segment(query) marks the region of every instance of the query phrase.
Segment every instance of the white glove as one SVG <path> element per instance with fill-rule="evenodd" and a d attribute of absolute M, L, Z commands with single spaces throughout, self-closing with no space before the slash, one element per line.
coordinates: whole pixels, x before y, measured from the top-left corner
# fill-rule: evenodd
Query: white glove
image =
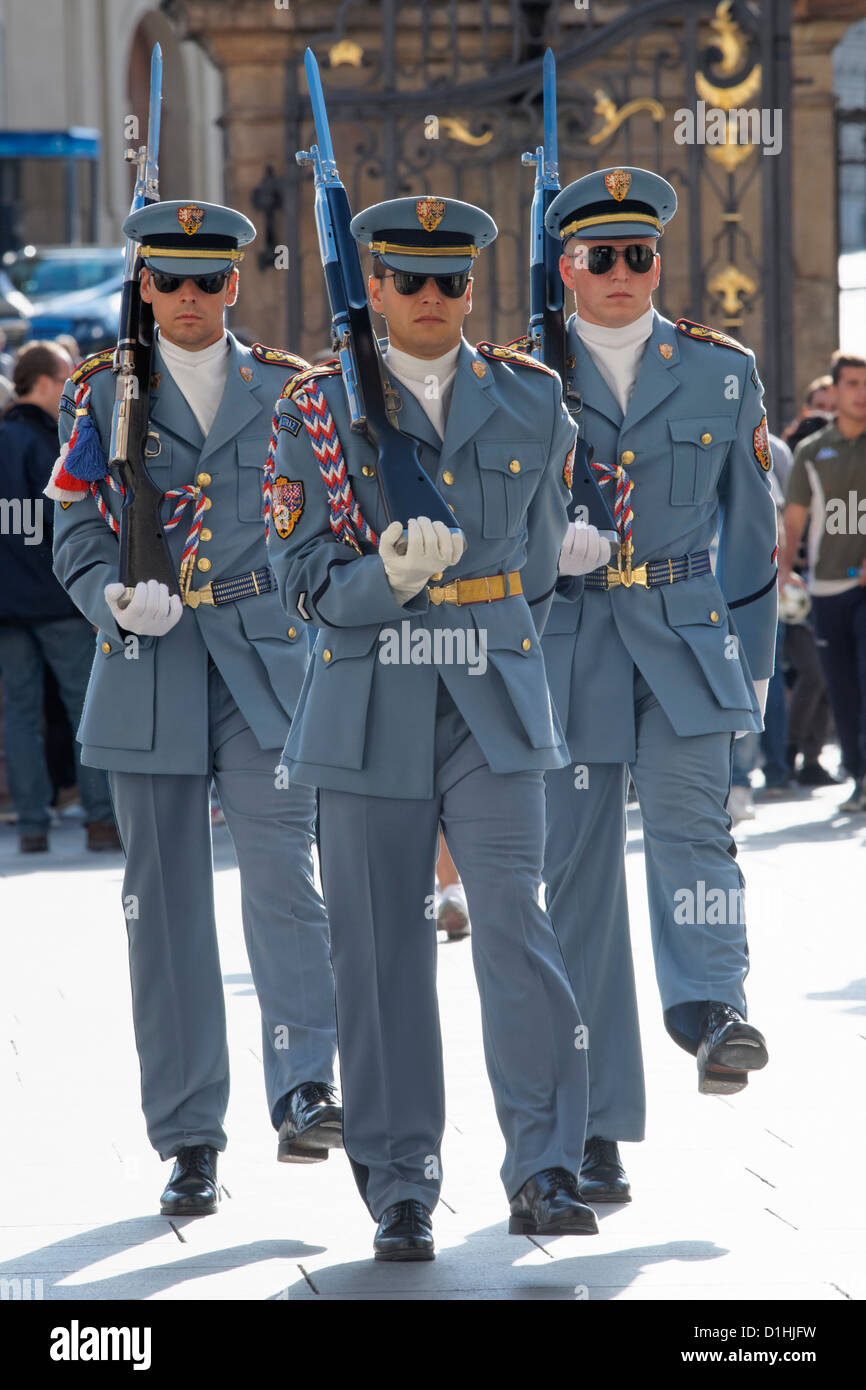
<path fill-rule="evenodd" d="M 581 521 L 570 521 L 566 532 L 559 558 L 559 573 L 563 575 L 578 576 L 591 572 L 600 566 L 608 563 L 611 553 L 610 541 L 600 535 L 596 527 Z"/>
<path fill-rule="evenodd" d="M 106 584 L 104 591 L 105 599 L 118 626 L 126 631 L 142 635 L 160 636 L 166 634 L 180 619 L 184 607 L 179 595 L 170 596 L 166 585 L 153 579 L 137 583 L 131 603 L 122 609 L 118 602 L 125 592 L 125 586 L 121 583 Z"/>
<path fill-rule="evenodd" d="M 397 602 L 402 605 L 418 594 L 432 576 L 456 564 L 464 553 L 466 542 L 463 532 L 452 533 L 443 521 L 432 522 L 428 517 L 411 518 L 407 523 L 408 543 L 404 554 L 398 554 L 396 548 L 404 529 L 401 522 L 394 521 L 381 533 L 379 551 L 389 584 Z"/>

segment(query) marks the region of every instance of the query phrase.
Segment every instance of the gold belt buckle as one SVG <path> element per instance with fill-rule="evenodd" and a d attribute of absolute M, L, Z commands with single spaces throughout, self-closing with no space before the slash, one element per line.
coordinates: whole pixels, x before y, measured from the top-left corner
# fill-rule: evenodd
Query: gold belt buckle
<path fill-rule="evenodd" d="M 215 601 L 213 596 L 212 581 L 206 585 L 196 590 L 189 590 L 185 597 L 185 604 L 194 610 L 201 604 L 215 606 Z"/>
<path fill-rule="evenodd" d="M 647 563 L 629 570 L 622 570 L 615 566 L 607 566 L 608 589 L 621 586 L 629 588 L 636 584 L 646 588 L 650 588 L 647 571 Z"/>
<path fill-rule="evenodd" d="M 427 585 L 430 601 L 437 606 L 445 602 L 459 605 L 460 601 L 458 595 L 458 581 L 454 580 L 443 586 L 433 585 Z"/>

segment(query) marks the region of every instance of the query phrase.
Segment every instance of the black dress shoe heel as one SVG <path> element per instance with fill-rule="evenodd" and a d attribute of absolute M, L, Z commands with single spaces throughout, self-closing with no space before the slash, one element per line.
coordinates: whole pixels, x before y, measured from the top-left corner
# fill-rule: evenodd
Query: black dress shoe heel
<path fill-rule="evenodd" d="M 597 1218 L 591 1208 L 579 1199 L 576 1177 L 565 1169 L 554 1168 L 541 1171 L 529 1178 L 510 1203 L 509 1234 L 532 1235 L 598 1234 Z"/>
<path fill-rule="evenodd" d="M 199 1145 L 181 1148 L 178 1152 L 169 1181 L 161 1196 L 160 1213 L 165 1216 L 202 1216 L 216 1213 L 218 1209 L 219 1195 L 217 1179 L 217 1149 L 211 1146 Z"/>
<path fill-rule="evenodd" d="M 435 1256 L 435 1249 L 432 1233 L 432 1218 L 430 1210 L 418 1199 L 409 1199 L 391 1205 L 381 1216 L 374 1239 L 374 1259 L 384 1261 L 407 1261 L 432 1260 Z"/>
<path fill-rule="evenodd" d="M 629 1182 L 620 1158 L 617 1142 L 594 1136 L 586 1140 L 582 1161 L 578 1177 L 579 1196 L 586 1202 L 599 1203 L 627 1203 L 632 1201 Z"/>
<path fill-rule="evenodd" d="M 768 1060 L 768 1050 L 762 1034 L 745 1020 L 732 1006 L 711 1001 L 708 1007 L 703 1034 L 697 1050 L 698 1088 L 700 1094 L 734 1094 L 744 1089 L 748 1083 L 748 1072 L 766 1067 Z"/>
<path fill-rule="evenodd" d="M 285 1115 L 278 1132 L 278 1162 L 304 1163 L 320 1162 L 327 1159 L 330 1148 L 342 1147 L 342 1112 L 335 1089 L 328 1083 L 309 1082 L 300 1084 L 288 1094 Z"/>

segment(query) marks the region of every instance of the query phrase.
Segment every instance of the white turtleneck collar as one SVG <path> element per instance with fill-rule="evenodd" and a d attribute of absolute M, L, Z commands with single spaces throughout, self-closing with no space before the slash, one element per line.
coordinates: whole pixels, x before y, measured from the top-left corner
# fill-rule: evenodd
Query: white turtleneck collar
<path fill-rule="evenodd" d="M 585 321 L 575 314 L 575 328 L 625 415 L 646 344 L 652 333 L 654 312 L 651 305 L 647 311 L 632 323 L 618 327 L 610 327 Z"/>
<path fill-rule="evenodd" d="M 417 399 L 440 437 L 444 438 L 447 411 L 457 367 L 457 361 L 463 341 L 462 337 L 456 346 L 435 359 L 421 359 L 389 345 L 382 355 L 388 369 Z"/>
<path fill-rule="evenodd" d="M 205 437 L 207 436 L 217 413 L 227 379 L 230 344 L 226 335 L 207 347 L 197 351 L 188 350 L 170 341 L 158 332 L 159 351 L 166 366 L 188 403 Z"/>

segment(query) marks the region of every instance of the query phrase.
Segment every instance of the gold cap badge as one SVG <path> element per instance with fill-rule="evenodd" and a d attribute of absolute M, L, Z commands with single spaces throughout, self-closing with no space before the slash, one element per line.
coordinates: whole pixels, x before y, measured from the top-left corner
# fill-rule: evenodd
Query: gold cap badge
<path fill-rule="evenodd" d="M 425 231 L 431 232 L 437 228 L 443 219 L 446 209 L 446 203 L 438 198 L 429 198 L 419 199 L 416 203 L 416 213 L 419 221 Z"/>
<path fill-rule="evenodd" d="M 623 201 L 629 189 L 632 180 L 630 172 L 620 169 L 616 169 L 605 174 L 604 181 L 609 194 L 618 201 Z"/>
<path fill-rule="evenodd" d="M 178 209 L 177 214 L 178 221 L 185 232 L 189 235 L 193 235 L 199 230 L 203 223 L 205 215 L 204 209 L 193 205 L 187 205 Z"/>

